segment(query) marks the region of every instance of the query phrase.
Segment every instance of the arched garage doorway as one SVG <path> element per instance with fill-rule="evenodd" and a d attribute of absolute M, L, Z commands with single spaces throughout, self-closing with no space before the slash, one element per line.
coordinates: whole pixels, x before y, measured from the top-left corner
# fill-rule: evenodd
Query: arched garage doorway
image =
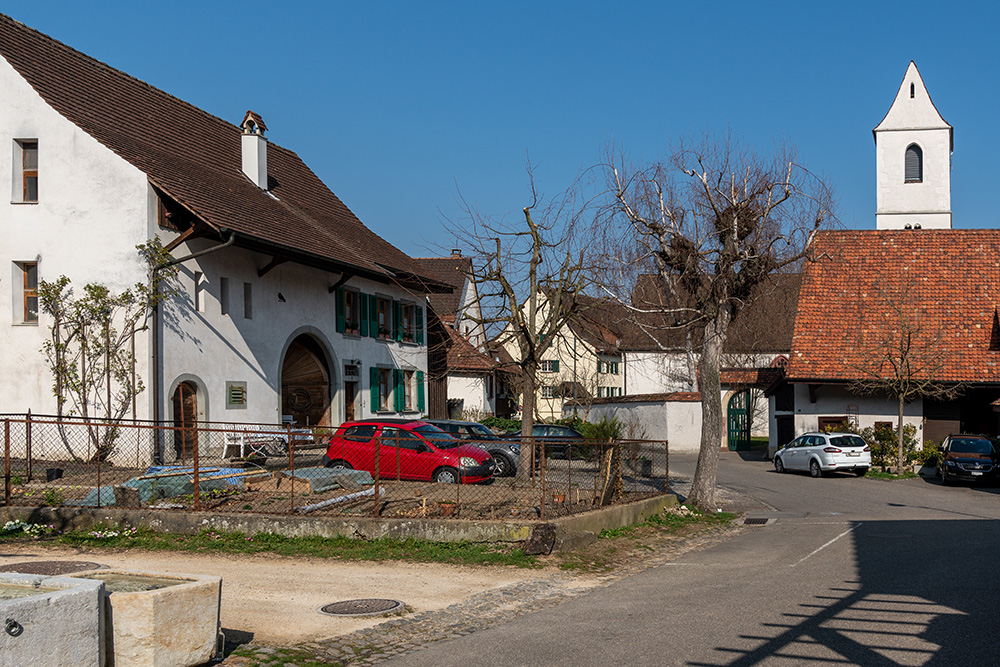
<path fill-rule="evenodd" d="M 282 367 L 281 386 L 282 415 L 291 416 L 294 427 L 331 426 L 331 375 L 325 351 L 317 339 L 307 334 L 303 334 L 294 339 L 287 349 Z"/>
<path fill-rule="evenodd" d="M 743 389 L 732 395 L 728 402 L 727 409 L 727 441 L 728 449 L 732 451 L 742 451 L 749 450 L 750 444 L 751 409 L 751 393 L 749 389 Z"/>

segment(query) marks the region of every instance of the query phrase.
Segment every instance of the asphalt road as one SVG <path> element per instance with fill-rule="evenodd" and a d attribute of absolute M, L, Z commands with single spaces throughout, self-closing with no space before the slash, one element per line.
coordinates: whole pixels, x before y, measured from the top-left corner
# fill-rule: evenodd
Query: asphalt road
<path fill-rule="evenodd" d="M 770 522 L 718 546 L 646 571 L 555 607 L 450 642 L 442 642 L 392 661 L 393 665 L 697 665 L 728 666 L 817 664 L 881 666 L 900 665 L 1000 665 L 997 607 L 1000 591 L 1000 488 L 946 487 L 927 480 L 888 482 L 841 475 L 812 480 L 807 474 L 776 474 L 768 463 L 725 452 L 720 465 L 720 483 L 745 492 L 775 509 L 752 514 Z M 672 470 L 691 474 L 694 457 L 672 456 Z"/>

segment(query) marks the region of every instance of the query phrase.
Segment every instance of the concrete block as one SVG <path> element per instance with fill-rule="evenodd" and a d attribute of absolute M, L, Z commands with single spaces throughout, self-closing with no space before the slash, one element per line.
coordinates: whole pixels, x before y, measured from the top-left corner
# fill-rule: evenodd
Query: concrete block
<path fill-rule="evenodd" d="M 102 606 L 105 585 L 100 581 L 10 573 L 0 573 L 0 621 L 5 627 L 0 630 L 0 667 L 24 667 L 30 665 L 44 665 L 52 667 L 101 667 L 104 663 L 103 621 Z M 26 592 L 18 589 L 28 589 L 35 593 L 29 596 L 4 599 L 11 595 Z M 7 629 L 7 618 L 14 623 Z"/>
<path fill-rule="evenodd" d="M 93 570 L 72 575 L 81 578 L 88 578 L 105 583 L 104 610 L 108 629 L 106 649 L 114 667 L 192 667 L 209 662 L 216 652 L 220 623 L 221 577 L 203 575 L 130 571 L 126 570 Z M 146 583 L 164 586 L 150 590 L 127 590 Z"/>

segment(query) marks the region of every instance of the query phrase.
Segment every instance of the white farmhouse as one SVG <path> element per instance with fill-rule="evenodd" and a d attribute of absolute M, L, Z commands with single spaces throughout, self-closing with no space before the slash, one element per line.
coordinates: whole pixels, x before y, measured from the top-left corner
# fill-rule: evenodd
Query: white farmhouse
<path fill-rule="evenodd" d="M 137 372 L 149 389 L 138 396 L 135 415 L 141 420 L 182 424 L 200 421 L 334 426 L 346 419 L 382 414 L 420 416 L 424 411 L 427 363 L 425 294 L 451 288 L 428 276 L 421 265 L 365 227 L 293 152 L 267 141 L 263 119 L 249 111 L 238 125 L 222 120 L 0 14 L 0 131 L 10 156 L 0 162 L 0 183 L 11 184 L 10 204 L 0 207 L 2 261 L 9 267 L 9 280 L 0 280 L 0 296 L 10 320 L 0 331 L 2 374 L 9 379 L 0 390 L 0 411 L 55 413 L 52 379 L 40 351 L 50 323 L 37 307 L 36 282 L 66 275 L 77 288 L 94 281 L 117 291 L 146 280 L 146 268 L 135 247 L 155 237 L 178 259 L 180 295 L 163 306 L 136 340 Z M 166 460 L 185 455 L 190 442 L 177 440 L 176 451 L 158 452 Z"/>

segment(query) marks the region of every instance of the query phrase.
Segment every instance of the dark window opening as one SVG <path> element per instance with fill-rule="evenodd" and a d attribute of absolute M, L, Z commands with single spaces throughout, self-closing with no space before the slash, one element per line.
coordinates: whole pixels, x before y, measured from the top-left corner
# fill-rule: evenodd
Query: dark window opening
<path fill-rule="evenodd" d="M 922 182 L 922 150 L 916 144 L 912 144 L 906 149 L 905 156 L 905 175 L 904 179 L 906 183 L 915 183 Z"/>

